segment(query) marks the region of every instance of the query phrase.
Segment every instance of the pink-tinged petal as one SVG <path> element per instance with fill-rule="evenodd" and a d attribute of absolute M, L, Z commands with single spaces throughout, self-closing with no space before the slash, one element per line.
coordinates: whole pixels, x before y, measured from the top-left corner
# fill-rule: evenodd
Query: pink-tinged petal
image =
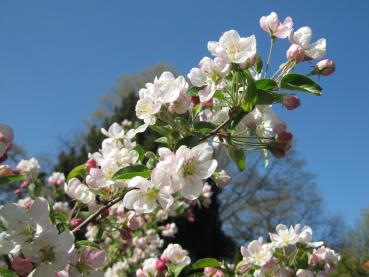
<path fill-rule="evenodd" d="M 134 204 L 138 199 L 140 196 L 140 191 L 136 189 L 135 189 L 126 193 L 123 199 L 123 206 L 127 208 L 128 209 L 133 209 Z"/>
<path fill-rule="evenodd" d="M 161 206 L 164 210 L 168 210 L 173 203 L 174 201 L 173 197 L 169 194 L 164 193 L 160 192 L 158 195 L 158 201 Z"/>

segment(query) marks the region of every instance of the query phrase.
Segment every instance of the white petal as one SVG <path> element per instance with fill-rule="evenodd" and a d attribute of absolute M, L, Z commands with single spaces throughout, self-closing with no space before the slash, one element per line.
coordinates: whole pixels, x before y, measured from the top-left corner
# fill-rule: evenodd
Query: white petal
<path fill-rule="evenodd" d="M 169 194 L 164 193 L 160 192 L 158 195 L 158 201 L 163 209 L 168 210 L 171 205 L 172 205 L 174 201 L 173 197 Z"/>
<path fill-rule="evenodd" d="M 133 209 L 133 206 L 136 201 L 137 201 L 140 195 L 140 191 L 136 189 L 135 189 L 126 193 L 123 199 L 123 206 L 127 208 L 128 209 Z"/>
<path fill-rule="evenodd" d="M 181 195 L 185 198 L 189 200 L 194 200 L 198 198 L 201 195 L 203 186 L 203 181 L 199 179 L 195 178 L 188 177 L 185 181 L 181 190 Z"/>
<path fill-rule="evenodd" d="M 66 255 L 67 253 L 69 254 L 73 251 L 74 247 L 74 236 L 72 232 L 68 230 L 67 230 L 58 235 L 57 241 L 56 242 L 54 246 L 56 252 L 64 252 Z"/>
<path fill-rule="evenodd" d="M 198 68 L 192 68 L 190 72 L 189 72 L 187 76 L 191 82 L 194 86 L 199 87 L 203 86 L 205 83 L 207 78 L 204 72 Z"/>

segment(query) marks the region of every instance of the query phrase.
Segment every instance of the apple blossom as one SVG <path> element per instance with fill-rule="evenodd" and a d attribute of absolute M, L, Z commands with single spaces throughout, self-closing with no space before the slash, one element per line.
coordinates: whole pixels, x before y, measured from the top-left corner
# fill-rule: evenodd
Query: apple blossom
<path fill-rule="evenodd" d="M 168 261 L 176 265 L 186 265 L 190 264 L 191 261 L 187 251 L 182 248 L 179 244 L 169 244 L 165 250 L 163 252 L 161 256 L 161 259 L 168 259 Z"/>
<path fill-rule="evenodd" d="M 4 124 L 0 124 L 0 162 L 2 162 L 6 160 L 7 158 L 7 151 L 9 151 L 12 147 L 13 146 L 14 134 L 13 129 L 9 126 Z"/>
<path fill-rule="evenodd" d="M 263 239 L 261 236 L 258 240 L 254 240 L 249 243 L 247 248 L 246 248 L 242 246 L 241 249 L 241 253 L 243 257 L 243 263 L 246 264 L 250 264 L 259 266 L 263 266 L 265 265 L 272 259 L 273 255 L 273 250 L 270 244 L 263 244 Z"/>
<path fill-rule="evenodd" d="M 289 40 L 294 44 L 300 45 L 303 49 L 306 56 L 311 59 L 321 59 L 326 53 L 326 39 L 322 38 L 311 44 L 312 32 L 311 28 L 307 27 L 303 27 L 294 32 L 292 30 L 289 36 Z"/>
<path fill-rule="evenodd" d="M 78 178 L 73 178 L 68 181 L 69 182 L 64 184 L 64 189 L 66 193 L 67 194 L 72 198 L 82 202 L 86 204 L 94 201 L 95 199 L 95 195 L 91 192 L 87 186 L 82 183 L 81 182 Z"/>
<path fill-rule="evenodd" d="M 153 211 L 157 207 L 159 203 L 163 209 L 168 209 L 173 203 L 173 198 L 170 194 L 166 193 L 159 188 L 155 183 L 155 179 L 151 181 L 139 176 L 137 176 L 129 180 L 128 187 L 133 189 L 125 194 L 123 201 L 124 206 L 129 209 L 133 209 L 139 212 L 145 213 L 149 213 Z"/>
<path fill-rule="evenodd" d="M 21 174 L 23 174 L 33 176 L 37 175 L 40 169 L 40 166 L 38 162 L 35 158 L 32 158 L 28 160 L 23 159 L 19 162 L 16 168 Z"/>
<path fill-rule="evenodd" d="M 282 102 L 284 107 L 286 107 L 287 110 L 292 110 L 298 108 L 301 104 L 300 100 L 297 96 L 291 95 L 285 95 L 283 98 Z"/>
<path fill-rule="evenodd" d="M 18 275 L 23 276 L 27 276 L 32 270 L 32 264 L 30 260 L 26 258 L 24 258 L 17 256 L 11 262 L 11 266 L 12 268 Z"/>
<path fill-rule="evenodd" d="M 276 226 L 276 233 L 269 233 L 271 241 L 276 248 L 280 248 L 285 247 L 289 245 L 293 245 L 297 243 L 299 240 L 299 232 L 300 226 L 298 225 L 294 226 L 296 227 L 290 226 L 289 230 L 286 225 L 282 225 L 284 224 L 280 224 Z"/>
<path fill-rule="evenodd" d="M 220 37 L 219 42 L 211 41 L 208 44 L 208 50 L 215 56 L 220 57 L 231 62 L 239 64 L 244 67 L 249 67 L 253 65 L 255 61 L 256 53 L 256 39 L 254 35 L 246 38 L 241 37 L 237 31 L 233 30 L 229 30 Z"/>
<path fill-rule="evenodd" d="M 164 228 L 161 233 L 163 237 L 174 237 L 175 235 L 178 231 L 177 227 L 175 223 L 167 223 L 164 227 Z"/>
<path fill-rule="evenodd" d="M 297 277 L 313 277 L 315 276 L 313 272 L 309 270 L 303 269 L 299 269 L 298 271 L 297 269 L 296 276 Z"/>
<path fill-rule="evenodd" d="M 301 62 L 305 59 L 305 53 L 303 47 L 295 43 L 291 45 L 286 52 L 286 55 L 287 59 L 292 60 L 294 60 L 296 64 L 297 64 Z"/>
<path fill-rule="evenodd" d="M 189 74 L 187 75 L 193 85 L 197 87 L 201 87 L 206 86 L 202 89 L 198 92 L 200 102 L 205 102 L 211 99 L 217 89 L 219 89 L 219 84 L 228 74 L 230 70 L 230 64 L 226 60 L 221 57 L 217 57 L 213 60 L 205 56 L 199 63 L 199 68 L 192 68 Z"/>
<path fill-rule="evenodd" d="M 53 172 L 51 176 L 48 178 L 48 182 L 53 185 L 59 186 L 63 185 L 65 181 L 65 177 L 63 173 L 59 172 Z"/>
<path fill-rule="evenodd" d="M 229 184 L 232 178 L 225 170 L 221 170 L 220 172 L 216 173 L 213 174 L 214 177 L 216 182 L 219 186 L 223 188 L 228 184 Z"/>
<path fill-rule="evenodd" d="M 177 167 L 176 172 L 180 186 L 180 191 L 182 196 L 187 199 L 192 200 L 198 198 L 202 191 L 203 185 L 203 180 L 209 178 L 213 174 L 216 169 L 217 165 L 217 161 L 213 157 L 213 150 L 211 146 L 206 143 L 202 143 L 190 149 L 186 146 L 183 145 L 179 147 L 175 154 Z"/>
<path fill-rule="evenodd" d="M 291 17 L 286 17 L 283 23 L 278 19 L 278 15 L 274 12 L 271 12 L 268 16 L 264 16 L 260 18 L 260 26 L 265 32 L 269 33 L 272 38 L 274 37 L 282 39 L 287 38 L 293 26 L 293 22 Z"/>
<path fill-rule="evenodd" d="M 60 234 L 50 234 L 44 231 L 35 243 L 28 243 L 22 248 L 24 255 L 34 263 L 36 264 L 36 268 L 31 272 L 31 277 L 37 277 L 54 276 L 56 272 L 63 270 L 67 266 L 70 254 L 71 254 L 74 248 L 74 237 L 71 231 L 65 231 Z"/>
<path fill-rule="evenodd" d="M 319 75 L 328 76 L 334 73 L 336 68 L 335 64 L 332 60 L 326 59 L 325 59 L 318 62 L 315 67 L 318 71 L 318 73 Z"/>

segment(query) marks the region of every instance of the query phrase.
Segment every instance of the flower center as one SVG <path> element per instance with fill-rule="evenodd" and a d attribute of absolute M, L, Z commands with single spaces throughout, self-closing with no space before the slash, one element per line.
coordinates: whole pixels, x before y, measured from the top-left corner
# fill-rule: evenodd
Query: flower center
<path fill-rule="evenodd" d="M 235 44 L 233 44 L 227 47 L 227 52 L 229 56 L 231 59 L 232 60 L 236 59 L 235 58 L 235 57 L 239 51 L 239 45 Z"/>
<path fill-rule="evenodd" d="M 188 162 L 184 164 L 182 172 L 184 178 L 185 177 L 190 175 L 194 175 L 196 172 L 196 166 L 194 162 L 190 161 L 188 161 Z"/>
<path fill-rule="evenodd" d="M 52 247 L 49 246 L 49 247 L 42 248 L 40 251 L 41 253 L 41 261 L 44 262 L 54 262 L 56 259 L 55 254 Z"/>

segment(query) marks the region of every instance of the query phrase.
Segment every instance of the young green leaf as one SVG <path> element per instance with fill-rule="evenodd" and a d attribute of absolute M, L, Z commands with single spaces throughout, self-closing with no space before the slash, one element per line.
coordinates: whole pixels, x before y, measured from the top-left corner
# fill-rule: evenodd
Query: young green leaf
<path fill-rule="evenodd" d="M 76 167 L 69 173 L 67 177 L 67 181 L 68 181 L 73 178 L 78 176 L 83 178 L 86 177 L 87 174 L 86 169 L 86 165 L 84 164 L 82 164 Z"/>
<path fill-rule="evenodd" d="M 145 152 L 142 146 L 140 145 L 136 145 L 134 148 L 135 152 L 136 150 L 139 155 L 139 160 L 142 161 L 143 161 L 143 160 L 145 156 Z"/>
<path fill-rule="evenodd" d="M 24 175 L 14 175 L 10 176 L 6 176 L 0 177 L 0 186 L 5 185 L 18 181 L 22 181 L 26 178 L 25 177 Z"/>
<path fill-rule="evenodd" d="M 322 95 L 322 88 L 316 83 L 313 80 L 306 76 L 299 74 L 288 74 L 281 79 L 280 87 L 283 89 L 306 92 L 311 93 L 315 95 L 320 96 Z"/>
<path fill-rule="evenodd" d="M 198 92 L 204 88 L 206 87 L 204 86 L 200 87 L 193 87 L 188 90 L 187 93 L 188 96 L 197 96 Z"/>
<path fill-rule="evenodd" d="M 212 131 L 218 127 L 214 124 L 209 122 L 201 121 L 200 122 L 196 122 L 194 125 L 194 129 L 200 131 L 202 133 L 207 133 Z"/>
<path fill-rule="evenodd" d="M 96 243 L 91 241 L 85 240 L 79 240 L 81 241 L 76 241 L 75 244 L 76 248 L 83 248 L 88 246 L 95 249 L 100 249 L 100 246 Z"/>
<path fill-rule="evenodd" d="M 146 178 L 148 178 L 151 174 L 151 170 L 150 170 L 146 167 L 143 165 L 132 165 L 127 167 L 126 167 L 119 170 L 115 173 L 112 179 L 117 180 L 124 180 L 131 179 L 136 176 L 140 176 Z"/>
<path fill-rule="evenodd" d="M 243 107 L 244 111 L 251 111 L 256 100 L 257 94 L 257 90 L 254 79 L 253 78 L 248 70 L 246 72 L 245 70 L 245 75 L 247 82 L 247 87 L 244 96 L 244 100 Z"/>
<path fill-rule="evenodd" d="M 208 267 L 217 268 L 221 266 L 221 264 L 217 259 L 211 258 L 204 258 L 199 260 L 198 260 L 193 264 L 192 269 L 195 270 L 202 269 L 206 267 Z"/>
<path fill-rule="evenodd" d="M 185 145 L 189 147 L 191 147 L 195 146 L 199 144 L 199 138 L 195 136 L 191 135 L 190 135 L 188 136 L 187 136 L 182 139 L 175 145 L 175 149 L 177 150 L 181 145 Z"/>
<path fill-rule="evenodd" d="M 3 267 L 0 267 L 0 276 L 5 277 L 17 277 L 18 275 L 14 272 Z"/>
<path fill-rule="evenodd" d="M 245 152 L 241 149 L 239 149 L 233 146 L 229 146 L 228 148 L 228 152 L 231 158 L 236 165 L 240 171 L 244 171 L 246 167 L 246 165 Z"/>
<path fill-rule="evenodd" d="M 255 85 L 257 89 L 262 90 L 272 91 L 277 90 L 279 89 L 278 85 L 274 80 L 270 79 L 260 79 L 256 81 L 255 80 Z"/>

